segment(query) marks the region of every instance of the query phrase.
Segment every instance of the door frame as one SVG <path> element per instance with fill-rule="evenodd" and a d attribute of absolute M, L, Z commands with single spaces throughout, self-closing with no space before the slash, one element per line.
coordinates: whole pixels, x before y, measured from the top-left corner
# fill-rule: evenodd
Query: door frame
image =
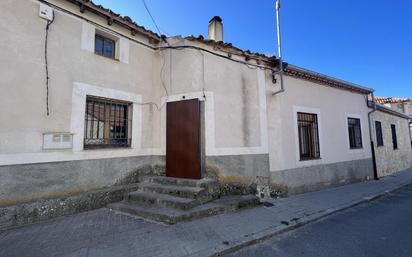
<path fill-rule="evenodd" d="M 170 96 L 162 101 L 165 106 L 164 119 L 165 123 L 163 136 L 164 134 L 164 145 L 165 157 L 167 153 L 167 112 L 167 103 L 178 102 L 187 100 L 191 100 L 198 99 L 199 103 L 199 138 L 199 144 L 200 150 L 199 148 L 200 168 L 200 178 L 204 178 L 205 172 L 206 141 L 205 124 L 205 105 L 206 97 L 203 92 L 192 92 L 192 93 L 176 95 Z"/>

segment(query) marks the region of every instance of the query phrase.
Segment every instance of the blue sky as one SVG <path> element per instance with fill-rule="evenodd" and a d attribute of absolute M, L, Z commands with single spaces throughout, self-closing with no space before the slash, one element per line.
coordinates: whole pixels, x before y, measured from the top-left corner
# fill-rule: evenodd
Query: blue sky
<path fill-rule="evenodd" d="M 289 63 L 375 89 L 376 95 L 412 98 L 412 1 L 408 0 L 389 1 L 385 0 L 361 0 L 357 1 L 341 0 L 282 0 L 281 12 L 283 59 Z M 275 0 L 209 0 L 205 1 L 193 0 L 145 0 L 163 34 L 176 35 L 207 35 L 208 20 L 215 15 L 221 16 L 224 24 L 225 40 L 243 49 L 249 49 L 256 52 L 277 54 L 276 47 L 276 39 Z M 93 1 L 121 14 L 130 16 L 138 23 L 156 32 L 156 30 L 141 0 L 97 0 Z"/>

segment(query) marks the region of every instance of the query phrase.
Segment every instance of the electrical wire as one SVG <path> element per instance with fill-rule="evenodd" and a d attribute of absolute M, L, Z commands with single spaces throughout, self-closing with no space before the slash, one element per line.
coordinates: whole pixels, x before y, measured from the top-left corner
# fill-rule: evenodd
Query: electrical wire
<path fill-rule="evenodd" d="M 157 47 L 156 49 L 160 50 L 169 49 L 181 50 L 186 49 L 193 49 L 202 51 L 218 57 L 222 58 L 238 63 L 243 64 L 249 68 L 252 69 L 256 69 L 258 68 L 262 70 L 273 70 L 273 68 L 264 66 L 262 65 L 250 63 L 246 61 L 238 60 L 232 58 L 215 52 L 209 50 L 201 47 L 190 45 L 184 45 L 182 46 L 171 46 Z"/>
<path fill-rule="evenodd" d="M 245 61 L 237 60 L 231 58 L 227 56 L 213 52 L 204 48 L 195 46 L 175 46 L 157 47 L 144 43 L 133 38 L 125 35 L 87 19 L 80 15 L 79 15 L 43 0 L 38 0 L 38 1 L 54 8 L 55 9 L 85 21 L 103 30 L 107 31 L 116 35 L 124 37 L 135 43 L 143 46 L 153 50 L 161 50 L 164 48 L 180 49 L 183 48 L 194 48 L 222 58 L 246 65 L 247 66 L 252 69 L 259 68 L 263 70 L 273 70 L 273 67 L 268 67 L 261 65 L 252 64 Z M 226 52 L 228 55 L 232 53 Z M 234 52 L 233 54 L 237 55 Z"/>
<path fill-rule="evenodd" d="M 48 36 L 50 25 L 54 22 L 55 18 L 54 11 L 52 14 L 52 20 L 49 20 L 47 21 L 45 39 L 45 63 L 46 81 L 46 113 L 48 117 L 50 115 L 49 106 L 49 82 L 50 76 L 49 78 L 48 61 Z"/>
<path fill-rule="evenodd" d="M 144 6 L 152 21 L 156 28 L 158 33 L 160 34 L 158 35 L 162 35 L 161 31 L 154 18 L 149 9 L 145 0 L 142 0 Z M 163 38 L 166 43 L 170 46 L 170 45 L 165 38 Z"/>
<path fill-rule="evenodd" d="M 48 5 L 62 12 L 72 15 L 106 31 L 108 31 L 117 35 L 128 38 L 131 41 L 135 43 L 156 51 L 157 50 L 162 51 L 170 48 L 170 87 L 172 82 L 172 60 L 173 62 L 172 51 L 177 50 L 191 49 L 198 50 L 202 55 L 203 80 L 202 91 L 206 101 L 205 90 L 205 77 L 204 73 L 205 69 L 205 63 L 204 52 L 208 53 L 217 57 L 223 58 L 227 60 L 242 64 L 243 64 L 250 69 L 255 69 L 268 70 L 273 71 L 273 68 L 262 65 L 250 63 L 246 61 L 237 60 L 225 55 L 223 55 L 201 47 L 189 45 L 181 46 L 171 46 L 167 40 L 162 37 L 162 39 L 166 42 L 167 46 L 159 47 L 155 47 L 151 45 L 141 42 L 133 38 L 124 35 L 116 31 L 111 29 L 89 20 L 83 17 L 72 12 L 50 3 L 44 0 L 38 0 L 38 1 Z M 47 95 L 46 99 L 47 111 L 47 115 L 49 115 L 49 107 L 48 103 L 49 91 L 49 81 L 47 59 L 47 44 L 48 30 L 50 26 L 53 22 L 55 17 L 53 12 L 53 17 L 52 21 L 48 21 L 48 24 L 46 28 L 45 58 L 46 64 L 46 83 Z M 163 77 L 164 70 L 165 64 L 165 59 L 163 55 L 162 59 L 161 78 L 161 84 L 164 89 L 166 94 L 166 98 L 170 95 L 165 84 Z M 162 34 L 158 26 L 145 1 L 146 0 L 142 0 L 145 8 L 152 20 L 157 30 L 160 35 Z M 138 103 L 140 105 L 151 105 L 155 106 L 157 110 L 161 110 L 164 106 L 167 101 L 166 101 L 160 106 L 156 103 L 152 102 Z M 234 54 L 236 53 L 225 52 L 228 54 Z"/>

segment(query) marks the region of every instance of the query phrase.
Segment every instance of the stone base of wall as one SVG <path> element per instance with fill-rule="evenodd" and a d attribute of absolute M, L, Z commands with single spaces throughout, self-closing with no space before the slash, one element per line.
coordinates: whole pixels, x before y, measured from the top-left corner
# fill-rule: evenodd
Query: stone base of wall
<path fill-rule="evenodd" d="M 117 186 L 109 188 L 87 192 L 65 197 L 52 199 L 46 199 L 38 201 L 26 203 L 22 203 L 15 205 L 0 207 L 0 228 L 2 228 L 33 223 L 53 218 L 77 213 L 90 210 L 104 207 L 110 203 L 121 201 L 125 195 L 129 192 L 137 190 L 137 184 L 128 184 L 130 185 Z"/>
<path fill-rule="evenodd" d="M 89 191 L 96 189 L 133 183 L 137 181 L 139 174 L 146 173 L 164 173 L 164 156 L 135 156 L 133 157 L 111 158 L 102 159 L 80 160 L 60 162 L 17 165 L 0 166 L 0 206 L 8 205 L 12 205 L 24 202 L 31 202 L 43 199 L 57 198 L 63 195 L 71 195 L 82 192 Z"/>
<path fill-rule="evenodd" d="M 366 159 L 343 162 L 313 166 L 279 171 L 271 171 L 271 182 L 274 183 L 287 186 L 289 194 L 296 194 L 319 190 L 321 189 L 363 181 L 368 179 L 373 179 L 373 168 L 372 159 Z"/>
<path fill-rule="evenodd" d="M 210 169 L 214 169 L 218 171 L 222 176 L 228 176 L 251 177 L 251 178 L 258 177 L 269 177 L 269 154 L 253 154 L 251 155 L 239 155 L 217 156 L 206 156 L 206 170 Z"/>
<path fill-rule="evenodd" d="M 216 179 L 218 179 L 221 186 L 221 195 L 254 194 L 262 198 L 266 197 L 270 194 L 269 189 L 270 176 L 269 169 L 269 154 L 254 154 L 250 155 L 240 155 L 218 156 L 206 156 L 206 176 Z"/>
<path fill-rule="evenodd" d="M 121 201 L 126 192 L 137 189 L 137 183 L 141 175 L 149 174 L 164 175 L 164 156 L 135 156 L 129 157 L 70 161 L 60 162 L 18 165 L 0 166 L 0 227 L 20 225 L 31 223 L 51 218 L 80 212 L 103 207 L 112 202 Z"/>

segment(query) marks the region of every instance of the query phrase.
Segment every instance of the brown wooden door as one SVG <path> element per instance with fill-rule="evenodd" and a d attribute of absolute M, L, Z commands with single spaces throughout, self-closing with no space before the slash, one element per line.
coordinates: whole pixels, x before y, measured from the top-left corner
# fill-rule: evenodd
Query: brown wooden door
<path fill-rule="evenodd" d="M 167 103 L 167 118 L 166 133 L 166 175 L 169 177 L 173 177 L 197 179 L 201 179 L 201 174 L 200 121 L 200 103 L 198 99 L 193 99 Z"/>

